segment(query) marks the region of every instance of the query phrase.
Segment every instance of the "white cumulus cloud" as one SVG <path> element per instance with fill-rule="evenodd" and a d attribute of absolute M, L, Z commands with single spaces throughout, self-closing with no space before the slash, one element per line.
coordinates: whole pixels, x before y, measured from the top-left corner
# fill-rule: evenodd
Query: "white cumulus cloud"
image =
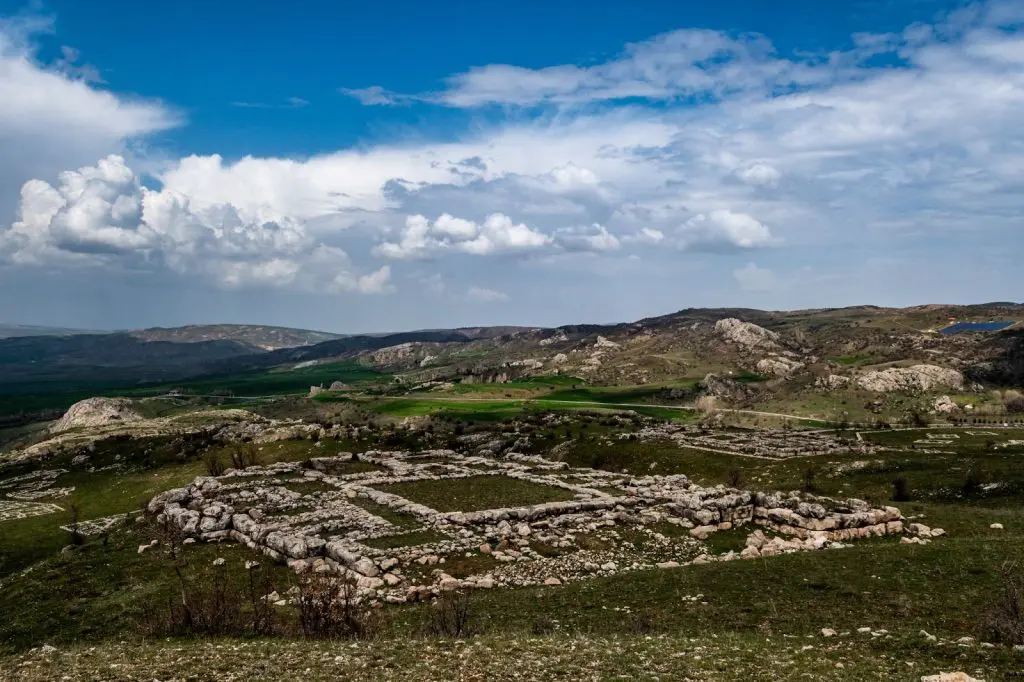
<path fill-rule="evenodd" d="M 390 269 L 386 266 L 365 276 L 355 273 L 344 250 L 318 242 L 300 221 L 288 218 L 276 220 L 246 220 L 232 205 L 215 205 L 196 211 L 187 197 L 170 190 L 155 191 L 144 186 L 122 157 L 113 154 L 94 165 L 61 173 L 56 187 L 36 178 L 23 185 L 18 221 L 0 233 L 0 258 L 15 264 L 67 263 L 85 266 L 166 268 L 183 275 L 202 275 L 227 288 L 254 286 L 296 287 L 309 290 L 322 290 L 326 279 L 337 290 L 378 293 L 389 290 Z"/>
<path fill-rule="evenodd" d="M 684 247 L 691 248 L 726 248 L 747 249 L 768 246 L 773 238 L 768 227 L 749 214 L 725 209 L 717 209 L 705 214 L 699 214 L 687 221 L 683 228 L 681 240 Z"/>
<path fill-rule="evenodd" d="M 373 251 L 380 256 L 393 259 L 408 259 L 423 258 L 447 251 L 483 256 L 505 253 L 524 253 L 536 250 L 551 243 L 551 238 L 522 223 L 516 223 L 503 213 L 490 214 L 482 223 L 460 219 L 444 213 L 433 222 L 421 215 L 409 216 L 397 242 L 382 242 Z"/>

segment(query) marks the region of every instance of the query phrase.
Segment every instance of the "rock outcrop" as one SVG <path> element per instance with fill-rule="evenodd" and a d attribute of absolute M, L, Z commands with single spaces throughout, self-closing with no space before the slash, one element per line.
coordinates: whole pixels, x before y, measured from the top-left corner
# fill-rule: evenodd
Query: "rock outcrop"
<path fill-rule="evenodd" d="M 849 377 L 835 374 L 831 374 L 825 377 L 818 377 L 815 382 L 815 387 L 828 390 L 836 390 L 844 388 L 850 384 L 851 380 Z"/>
<path fill-rule="evenodd" d="M 804 363 L 788 358 L 781 356 L 773 356 L 759 361 L 756 366 L 758 372 L 763 375 L 772 376 L 778 378 L 786 378 L 804 367 Z"/>
<path fill-rule="evenodd" d="M 711 373 L 705 376 L 702 385 L 704 392 L 714 397 L 732 400 L 741 400 L 747 396 L 747 389 L 742 385 L 734 380 Z"/>
<path fill-rule="evenodd" d="M 950 388 L 958 390 L 963 389 L 964 379 L 962 374 L 955 370 L 932 365 L 921 364 L 905 368 L 889 368 L 884 370 L 867 372 L 856 378 L 857 385 L 864 389 L 876 392 L 909 391 L 926 391 L 938 388 Z"/>
<path fill-rule="evenodd" d="M 50 433 L 57 433 L 75 428 L 103 426 L 142 420 L 143 418 L 134 408 L 132 401 L 121 398 L 110 398 L 94 397 L 73 404 L 64 415 L 51 426 Z"/>
<path fill-rule="evenodd" d="M 779 334 L 752 323 L 742 321 L 735 318 L 726 318 L 717 321 L 715 325 L 715 332 L 727 340 L 748 348 L 761 347 L 775 347 L 779 338 Z"/>

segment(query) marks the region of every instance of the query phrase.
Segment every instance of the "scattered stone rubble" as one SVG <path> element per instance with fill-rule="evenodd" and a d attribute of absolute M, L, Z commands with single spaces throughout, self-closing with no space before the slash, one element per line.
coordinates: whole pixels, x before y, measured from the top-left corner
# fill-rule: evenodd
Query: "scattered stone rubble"
<path fill-rule="evenodd" d="M 67 470 L 61 469 L 51 469 L 49 470 L 39 470 L 0 481 L 0 522 L 45 515 L 63 511 L 62 507 L 54 503 L 38 501 L 65 497 L 75 490 L 72 488 L 55 488 L 54 484 L 57 478 Z"/>
<path fill-rule="evenodd" d="M 779 429 L 740 430 L 734 431 L 704 429 L 700 427 L 667 423 L 645 426 L 634 434 L 642 441 L 670 440 L 679 446 L 726 454 L 769 459 L 778 459 L 814 455 L 866 454 L 878 451 L 879 447 L 864 441 L 844 440 L 831 431 L 799 431 Z M 629 438 L 630 434 L 624 434 L 619 438 Z"/>
<path fill-rule="evenodd" d="M 628 571 L 772 556 L 783 553 L 841 547 L 853 539 L 904 533 L 901 511 L 893 507 L 873 508 L 861 500 L 836 500 L 795 493 L 757 493 L 723 487 L 702 488 L 682 476 L 633 476 L 590 469 L 576 469 L 538 457 L 511 453 L 501 460 L 440 450 L 419 453 L 371 452 L 359 456 L 358 461 L 376 466 L 376 470 L 345 474 L 354 458 L 349 454 L 229 471 L 219 477 L 198 477 L 190 485 L 159 494 L 148 504 L 147 512 L 180 529 L 187 537 L 205 541 L 234 540 L 285 563 L 295 570 L 338 574 L 354 580 L 361 598 L 397 603 L 430 599 L 447 589 L 559 584 Z M 571 500 L 478 511 L 438 511 L 388 491 L 388 484 L 415 481 L 451 481 L 454 486 L 479 476 L 501 476 L 572 492 Z M 702 541 L 715 532 L 751 527 L 743 551 L 712 555 Z M 401 536 L 426 530 L 425 543 L 381 549 L 372 540 L 391 536 L 401 546 Z M 410 521 L 401 525 L 364 509 L 390 509 L 386 516 Z"/>

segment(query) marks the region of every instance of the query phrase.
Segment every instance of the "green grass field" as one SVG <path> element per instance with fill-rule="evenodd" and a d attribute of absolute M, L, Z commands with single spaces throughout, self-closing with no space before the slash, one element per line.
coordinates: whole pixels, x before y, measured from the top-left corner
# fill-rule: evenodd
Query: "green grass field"
<path fill-rule="evenodd" d="M 547 502 L 573 499 L 573 493 L 566 490 L 502 476 L 475 476 L 468 478 L 449 480 L 428 480 L 376 485 L 377 489 L 397 495 L 439 511 L 475 511 L 507 507 L 525 506 Z"/>

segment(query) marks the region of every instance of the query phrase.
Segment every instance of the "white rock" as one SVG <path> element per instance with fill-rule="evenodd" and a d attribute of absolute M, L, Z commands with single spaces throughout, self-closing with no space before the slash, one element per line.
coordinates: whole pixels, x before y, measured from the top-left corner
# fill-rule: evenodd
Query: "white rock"
<path fill-rule="evenodd" d="M 921 682 L 985 682 L 972 677 L 964 672 L 941 672 L 934 675 L 921 676 Z"/>

